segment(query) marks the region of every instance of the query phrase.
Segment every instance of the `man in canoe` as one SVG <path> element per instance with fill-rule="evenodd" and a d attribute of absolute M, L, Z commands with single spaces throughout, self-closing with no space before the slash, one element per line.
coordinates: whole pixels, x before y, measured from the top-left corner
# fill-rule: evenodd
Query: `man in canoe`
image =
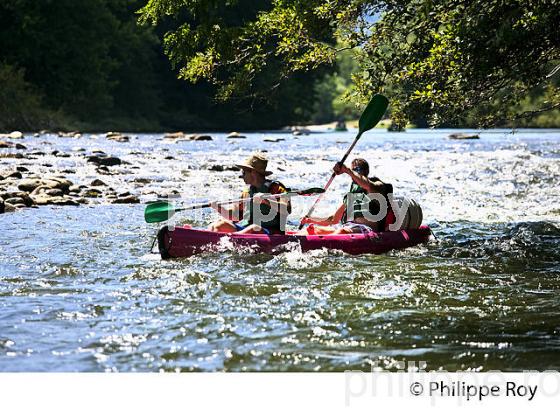
<path fill-rule="evenodd" d="M 352 161 L 351 169 L 340 163 L 336 164 L 333 170 L 337 175 L 346 174 L 350 176 L 352 180 L 349 190 L 344 197 L 343 202 L 335 212 L 327 218 L 315 217 L 307 217 L 302 220 L 302 224 L 311 224 L 301 233 L 314 234 L 338 234 L 365 233 L 369 231 L 385 231 L 395 220 L 395 215 L 391 207 L 388 195 L 393 193 L 393 185 L 385 183 L 376 177 L 368 177 L 369 171 L 369 165 L 365 159 L 357 158 Z"/>
<path fill-rule="evenodd" d="M 287 189 L 281 182 L 266 178 L 273 173 L 266 170 L 268 160 L 263 154 L 253 154 L 242 164 L 236 165 L 241 168 L 243 181 L 248 185 L 242 194 L 241 201 L 237 204 L 227 208 L 216 203 L 211 203 L 211 207 L 220 213 L 222 218 L 210 225 L 209 230 L 216 232 L 259 233 L 270 234 L 284 234 L 287 216 L 291 211 L 291 205 L 288 196 L 270 199 L 266 199 L 266 196 L 287 193 Z"/>

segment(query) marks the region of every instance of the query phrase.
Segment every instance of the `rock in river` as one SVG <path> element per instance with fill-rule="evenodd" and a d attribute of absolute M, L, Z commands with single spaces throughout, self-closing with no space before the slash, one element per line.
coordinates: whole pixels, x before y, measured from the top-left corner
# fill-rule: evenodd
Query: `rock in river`
<path fill-rule="evenodd" d="M 32 192 L 35 196 L 47 189 L 59 189 L 64 193 L 68 193 L 69 189 L 72 184 L 73 183 L 63 178 L 53 177 L 46 178 L 27 178 L 22 180 L 18 185 L 18 190 L 26 192 Z"/>
<path fill-rule="evenodd" d="M 103 181 L 99 179 L 95 179 L 91 182 L 91 186 L 107 186 L 107 184 Z"/>
<path fill-rule="evenodd" d="M 173 133 L 166 133 L 164 136 L 165 139 L 183 139 L 185 136 L 183 132 L 175 132 Z"/>
<path fill-rule="evenodd" d="M 229 139 L 245 139 L 246 137 L 247 136 L 242 135 L 237 132 L 232 132 L 226 137 Z"/>
<path fill-rule="evenodd" d="M 188 139 L 192 141 L 211 141 L 212 139 L 213 138 L 209 135 L 191 134 L 193 135 L 188 136 Z"/>
<path fill-rule="evenodd" d="M 128 142 L 130 139 L 130 137 L 125 135 L 123 135 L 117 132 L 109 132 L 106 134 L 106 138 L 109 140 L 115 141 L 118 142 Z"/>
<path fill-rule="evenodd" d="M 112 166 L 119 165 L 122 163 L 120 159 L 116 157 L 109 157 L 94 155 L 86 157 L 88 162 L 92 162 L 98 165 L 103 166 Z"/>
<path fill-rule="evenodd" d="M 472 134 L 472 135 L 460 133 L 453 133 L 448 136 L 449 139 L 458 140 L 467 140 L 478 139 L 481 138 L 477 135 Z"/>
<path fill-rule="evenodd" d="M 141 202 L 137 199 L 139 198 L 133 195 L 127 195 L 129 196 L 120 197 L 112 201 L 113 204 L 133 204 Z"/>

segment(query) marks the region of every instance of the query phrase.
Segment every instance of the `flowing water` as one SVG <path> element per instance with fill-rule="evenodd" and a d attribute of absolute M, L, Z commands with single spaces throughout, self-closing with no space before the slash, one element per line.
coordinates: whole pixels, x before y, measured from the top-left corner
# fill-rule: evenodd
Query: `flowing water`
<path fill-rule="evenodd" d="M 560 132 L 493 130 L 480 133 L 481 140 L 453 141 L 446 138 L 450 131 L 413 130 L 398 134 L 375 130 L 363 136 L 352 155 L 368 159 L 374 175 L 394 184 L 396 193 L 416 198 L 424 209 L 424 222 L 431 226 L 438 237 L 427 245 L 383 255 L 350 256 L 324 250 L 302 253 L 297 250 L 272 256 L 231 249 L 181 260 L 163 261 L 149 250 L 156 228 L 143 222 L 144 204 L 130 205 L 89 204 L 78 207 L 43 207 L 0 215 L 0 371 L 341 371 L 351 369 L 369 370 L 373 366 L 397 370 L 403 361 L 425 362 L 426 370 L 560 370 Z M 133 135 L 130 143 L 117 143 L 93 134 L 76 139 L 26 136 L 22 142 L 31 150 L 54 149 L 71 154 L 63 158 L 47 154 L 25 165 L 35 173 L 45 174 L 71 170 L 67 177 L 77 184 L 87 184 L 99 177 L 112 187 L 138 195 L 144 203 L 177 189 L 186 202 L 235 197 L 243 186 L 237 171 L 211 172 L 211 165 L 233 165 L 257 149 L 267 149 L 274 175 L 293 189 L 322 186 L 356 134 L 350 132 L 315 134 L 298 137 L 283 133 L 271 137 L 285 139 L 276 143 L 263 142 L 264 133 L 249 133 L 247 139 L 226 139 L 225 134 L 212 134 L 213 141 L 166 142 L 161 135 Z M 98 148 L 129 163 L 112 168 L 112 175 L 100 175 L 82 156 Z M 327 214 L 336 208 L 349 182 L 348 176 L 339 176 L 316 213 Z M 216 216 L 207 210 L 175 216 L 175 222 L 204 226 Z M 295 225 L 314 199 L 297 197 L 290 222 Z M 2 158 L 1 170 L 12 169 L 24 160 Z"/>

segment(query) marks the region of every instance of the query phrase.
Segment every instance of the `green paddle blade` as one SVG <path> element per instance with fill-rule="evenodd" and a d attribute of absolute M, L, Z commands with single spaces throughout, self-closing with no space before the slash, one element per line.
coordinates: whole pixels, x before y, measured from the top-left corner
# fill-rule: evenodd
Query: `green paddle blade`
<path fill-rule="evenodd" d="M 388 107 L 389 101 L 385 96 L 379 94 L 375 94 L 369 103 L 366 107 L 359 120 L 359 135 L 375 127 L 382 118 L 386 111 Z"/>
<path fill-rule="evenodd" d="M 176 211 L 175 207 L 171 203 L 164 201 L 160 201 L 147 205 L 144 216 L 147 223 L 152 223 L 161 222 L 167 220 L 173 216 Z"/>

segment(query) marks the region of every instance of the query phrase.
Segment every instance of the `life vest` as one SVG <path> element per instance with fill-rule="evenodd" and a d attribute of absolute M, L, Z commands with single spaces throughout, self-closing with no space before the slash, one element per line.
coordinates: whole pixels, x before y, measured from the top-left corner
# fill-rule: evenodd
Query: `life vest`
<path fill-rule="evenodd" d="M 273 211 L 269 205 L 262 203 L 260 205 L 260 215 L 267 216 L 272 211 L 276 212 L 276 214 L 272 220 L 263 221 L 259 224 L 262 228 L 266 228 L 272 231 L 283 232 L 285 231 L 285 220 L 283 225 L 282 223 L 280 213 L 276 207 Z M 258 188 L 250 186 L 248 191 L 244 191 L 243 196 L 245 198 L 252 198 L 256 193 L 275 194 L 279 192 L 273 192 L 274 185 L 279 186 L 283 191 L 287 192 L 289 191 L 280 181 L 265 180 L 265 182 Z M 243 209 L 243 219 L 240 223 L 249 225 L 254 223 L 253 219 L 254 213 L 254 204 L 252 200 L 245 203 Z M 291 205 L 288 201 L 288 213 L 291 213 Z"/>
<path fill-rule="evenodd" d="M 344 197 L 345 207 L 345 211 L 342 217 L 342 223 L 348 222 L 349 209 L 352 208 L 353 212 L 352 215 L 354 220 L 360 217 L 364 217 L 364 215 L 367 211 L 370 215 L 378 215 L 380 211 L 380 206 L 379 201 L 374 198 L 369 198 L 366 190 L 362 188 L 359 184 L 352 182 L 349 191 Z M 389 200 L 388 195 L 393 193 L 393 188 L 392 184 L 384 183 L 384 191 L 382 194 L 386 201 L 387 207 L 387 213 L 379 222 L 380 231 L 384 231 L 388 229 L 388 225 L 392 224 L 396 219 Z M 372 182 L 382 182 L 378 177 L 367 178 Z"/>

